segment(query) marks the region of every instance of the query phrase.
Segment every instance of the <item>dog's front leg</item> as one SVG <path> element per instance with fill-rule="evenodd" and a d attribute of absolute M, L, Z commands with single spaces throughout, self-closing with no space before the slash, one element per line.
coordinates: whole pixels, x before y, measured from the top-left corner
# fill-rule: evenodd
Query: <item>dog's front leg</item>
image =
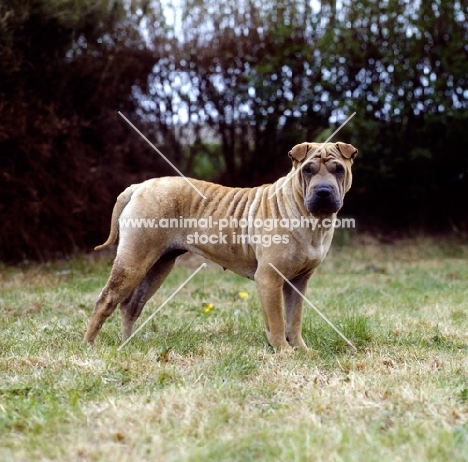
<path fill-rule="evenodd" d="M 284 280 L 270 265 L 263 265 L 259 264 L 254 278 L 256 283 L 259 296 L 263 311 L 266 333 L 269 344 L 274 348 L 291 348 L 286 340 L 285 329 L 285 324 L 283 314 L 283 296 L 282 291 Z"/>
<path fill-rule="evenodd" d="M 284 282 L 283 292 L 286 316 L 286 336 L 289 343 L 292 347 L 307 349 L 306 345 L 302 338 L 302 317 L 304 300 L 291 286 L 288 282 Z M 302 294 L 305 294 L 308 280 L 310 276 L 302 276 L 289 282 Z"/>

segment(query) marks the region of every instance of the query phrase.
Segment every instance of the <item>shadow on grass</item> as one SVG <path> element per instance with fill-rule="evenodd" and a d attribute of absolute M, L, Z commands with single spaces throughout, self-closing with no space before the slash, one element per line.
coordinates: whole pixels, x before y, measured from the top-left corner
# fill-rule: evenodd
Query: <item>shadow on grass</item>
<path fill-rule="evenodd" d="M 169 351 L 181 356 L 203 357 L 207 355 L 212 356 L 214 351 L 220 351 L 215 356 L 214 367 L 233 377 L 245 377 L 256 372 L 257 360 L 251 358 L 251 348 L 265 349 L 266 343 L 260 316 L 249 316 L 244 319 L 225 318 L 218 324 L 213 325 L 205 324 L 198 319 L 184 325 L 168 327 L 150 323 L 147 330 L 137 335 L 121 352 L 117 352 L 120 343 L 120 335 L 114 329 L 110 332 L 101 331 L 100 343 L 112 348 L 117 356 L 137 351 L 143 355 L 153 351 L 162 362 Z M 361 315 L 351 315 L 331 320 L 334 324 L 357 349 L 357 355 L 362 354 L 371 346 L 417 347 L 421 349 L 454 352 L 452 351 L 468 348 L 461 340 L 444 335 L 436 328 L 432 330 L 425 329 L 419 330 L 393 331 L 381 326 L 375 318 Z M 321 320 L 306 320 L 304 324 L 304 340 L 309 347 L 319 358 L 326 359 L 337 356 L 353 353 L 351 347 L 329 326 Z M 274 349 L 269 350 L 274 354 Z"/>
<path fill-rule="evenodd" d="M 441 333 L 438 326 L 437 326 L 431 330 L 415 330 L 407 332 L 393 331 L 389 331 L 379 340 L 381 344 L 395 346 L 412 347 L 416 347 L 430 350 L 434 350 L 444 352 L 452 352 L 460 350 L 464 350 L 468 351 L 468 345 L 462 339 L 452 336 L 448 336 Z"/>
<path fill-rule="evenodd" d="M 318 352 L 319 356 L 326 357 L 338 354 L 342 354 L 352 350 L 342 337 L 329 326 L 320 320 L 311 328 L 306 325 L 304 331 L 304 337 L 306 342 L 310 348 Z M 371 324 L 370 317 L 355 315 L 331 321 L 342 333 L 357 348 L 358 352 L 363 351 L 367 345 L 371 343 L 375 337 Z"/>
<path fill-rule="evenodd" d="M 462 339 L 442 334 L 437 326 L 431 330 L 425 329 L 403 331 L 387 330 L 378 324 L 374 318 L 358 315 L 343 318 L 339 318 L 331 322 L 355 345 L 359 353 L 363 352 L 369 345 L 413 347 L 429 350 L 452 352 L 459 350 L 468 350 L 468 345 Z M 327 358 L 334 355 L 340 355 L 352 351 L 350 346 L 330 327 L 321 321 L 310 328 L 305 327 L 304 338 L 309 347 L 317 352 L 320 357 Z"/>

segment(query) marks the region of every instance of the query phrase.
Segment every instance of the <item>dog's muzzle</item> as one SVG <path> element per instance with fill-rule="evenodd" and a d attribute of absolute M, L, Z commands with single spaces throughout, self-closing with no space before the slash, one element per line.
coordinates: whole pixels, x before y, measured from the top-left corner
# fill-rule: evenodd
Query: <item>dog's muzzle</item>
<path fill-rule="evenodd" d="M 315 215 L 329 215 L 338 212 L 342 206 L 342 201 L 335 190 L 331 186 L 325 185 L 318 185 L 313 191 L 310 197 L 306 198 L 305 206 L 309 212 Z"/>

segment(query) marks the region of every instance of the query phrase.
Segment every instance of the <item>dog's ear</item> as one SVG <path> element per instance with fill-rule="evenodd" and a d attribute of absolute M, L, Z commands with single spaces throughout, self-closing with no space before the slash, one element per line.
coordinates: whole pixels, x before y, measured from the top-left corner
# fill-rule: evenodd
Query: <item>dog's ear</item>
<path fill-rule="evenodd" d="M 342 155 L 346 158 L 352 160 L 357 156 L 358 151 L 355 147 L 350 144 L 339 142 L 337 142 L 336 145 Z"/>
<path fill-rule="evenodd" d="M 300 162 L 305 158 L 308 150 L 308 143 L 302 143 L 297 145 L 296 145 L 289 151 L 288 156 L 293 160 Z"/>

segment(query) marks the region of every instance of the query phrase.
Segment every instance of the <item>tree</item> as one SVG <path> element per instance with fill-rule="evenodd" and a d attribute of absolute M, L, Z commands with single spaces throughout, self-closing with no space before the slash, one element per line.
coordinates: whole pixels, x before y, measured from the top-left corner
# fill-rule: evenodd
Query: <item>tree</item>
<path fill-rule="evenodd" d="M 130 137 L 128 127 L 119 121 L 118 110 L 132 115 L 137 105 L 131 91 L 134 84 L 144 88 L 155 61 L 154 52 L 148 48 L 139 28 L 140 21 L 150 18 L 143 8 L 127 11 L 120 1 L 61 0 L 5 1 L 0 4 L 0 164 L 1 173 L 0 194 L 2 200 L 0 206 L 0 259 L 17 260 L 25 257 L 42 258 L 51 256 L 55 252 L 66 253 L 94 243 L 107 232 L 109 213 L 117 193 L 127 185 L 132 176 L 137 180 L 154 175 L 155 163 L 148 162 L 141 146 Z M 154 24 L 153 31 L 162 30 L 162 25 L 155 14 L 151 20 Z M 143 173 L 150 165 L 154 174 Z"/>
<path fill-rule="evenodd" d="M 331 123 L 355 111 L 357 115 L 339 135 L 340 139 L 354 143 L 362 151 L 356 166 L 356 185 L 347 201 L 347 213 L 373 214 L 377 222 L 393 225 L 421 224 L 446 226 L 452 222 L 463 222 L 466 215 L 460 200 L 468 191 L 468 160 L 457 147 L 466 143 L 467 132 L 462 128 L 467 122 L 467 80 L 468 72 L 466 8 L 461 3 L 444 0 L 416 5 L 408 0 L 390 0 L 384 3 L 373 0 L 345 1 L 338 8 L 335 2 L 323 2 L 319 10 L 313 9 L 307 1 L 260 2 L 256 1 L 214 3 L 210 0 L 188 0 L 183 3 L 178 39 L 172 42 L 170 71 L 162 83 L 158 72 L 149 88 L 159 81 L 159 99 L 170 98 L 163 107 L 175 116 L 183 106 L 188 115 L 187 127 L 195 140 L 189 159 L 204 151 L 220 171 L 217 178 L 228 184 L 249 185 L 275 178 L 287 168 L 286 153 L 292 145 L 305 139 L 324 139 Z M 166 131 L 183 133 L 185 125 L 166 115 Z M 221 159 L 209 145 L 214 140 L 220 144 Z M 169 97 L 166 89 L 171 81 L 178 81 Z M 182 135 L 179 139 L 179 159 L 183 159 Z M 209 143 L 205 141 L 207 125 L 210 129 Z"/>
<path fill-rule="evenodd" d="M 462 128 L 468 123 L 468 50 L 466 46 L 468 27 L 461 3 L 443 0 L 435 2 L 422 2 L 418 9 L 414 3 L 404 0 L 392 0 L 385 4 L 371 0 L 345 3 L 329 41 L 333 43 L 331 50 L 336 57 L 329 85 L 336 91 L 336 100 L 344 102 L 341 106 L 358 111 L 351 130 L 344 130 L 344 134 L 360 147 L 363 155 L 357 163 L 355 183 L 362 185 L 361 194 L 353 193 L 348 201 L 355 210 L 382 210 L 376 217 L 394 225 L 418 224 L 443 226 L 467 220 L 462 202 L 468 193 L 468 158 L 461 154 L 460 147 L 468 142 L 468 132 Z"/>
<path fill-rule="evenodd" d="M 297 139 L 313 138 L 328 126 L 329 108 L 322 100 L 320 80 L 321 76 L 318 27 L 319 17 L 311 12 L 308 1 L 263 2 L 252 0 L 241 2 L 228 1 L 221 4 L 211 1 L 188 0 L 182 4 L 181 24 L 177 26 L 179 32 L 166 59 L 170 64 L 167 74 L 158 67 L 149 86 L 145 101 L 152 100 L 153 104 L 147 106 L 150 118 L 156 107 L 159 115 L 153 121 L 161 126 L 160 132 L 183 132 L 180 121 L 175 119 L 182 107 L 189 118 L 185 126 L 198 150 L 204 152 L 219 168 L 218 179 L 227 184 L 248 185 L 275 178 L 288 167 L 287 152 Z M 209 147 L 214 143 L 220 143 L 219 154 Z M 171 116 L 161 117 L 160 111 L 168 111 Z M 180 142 L 183 136 L 176 137 L 181 152 Z"/>
<path fill-rule="evenodd" d="M 336 2 L 233 0 L 183 0 L 171 23 L 167 1 L 163 9 L 159 1 L 87 0 L 4 0 L 0 5 L 0 216 L 0 259 L 39 258 L 89 247 L 107 234 L 110 212 L 116 196 L 127 184 L 174 172 L 116 115 L 119 110 L 132 119 L 184 173 L 239 186 L 271 181 L 290 169 L 286 154 L 296 142 L 324 140 L 347 114 L 358 113 L 334 140 L 352 142 L 361 152 L 355 164 L 355 185 L 346 200 L 344 213 L 370 217 L 387 226 L 418 224 L 467 225 L 468 159 L 463 150 L 468 142 L 468 62 L 466 5 L 460 1 L 439 0 L 417 4 L 408 0 L 363 0 Z"/>

